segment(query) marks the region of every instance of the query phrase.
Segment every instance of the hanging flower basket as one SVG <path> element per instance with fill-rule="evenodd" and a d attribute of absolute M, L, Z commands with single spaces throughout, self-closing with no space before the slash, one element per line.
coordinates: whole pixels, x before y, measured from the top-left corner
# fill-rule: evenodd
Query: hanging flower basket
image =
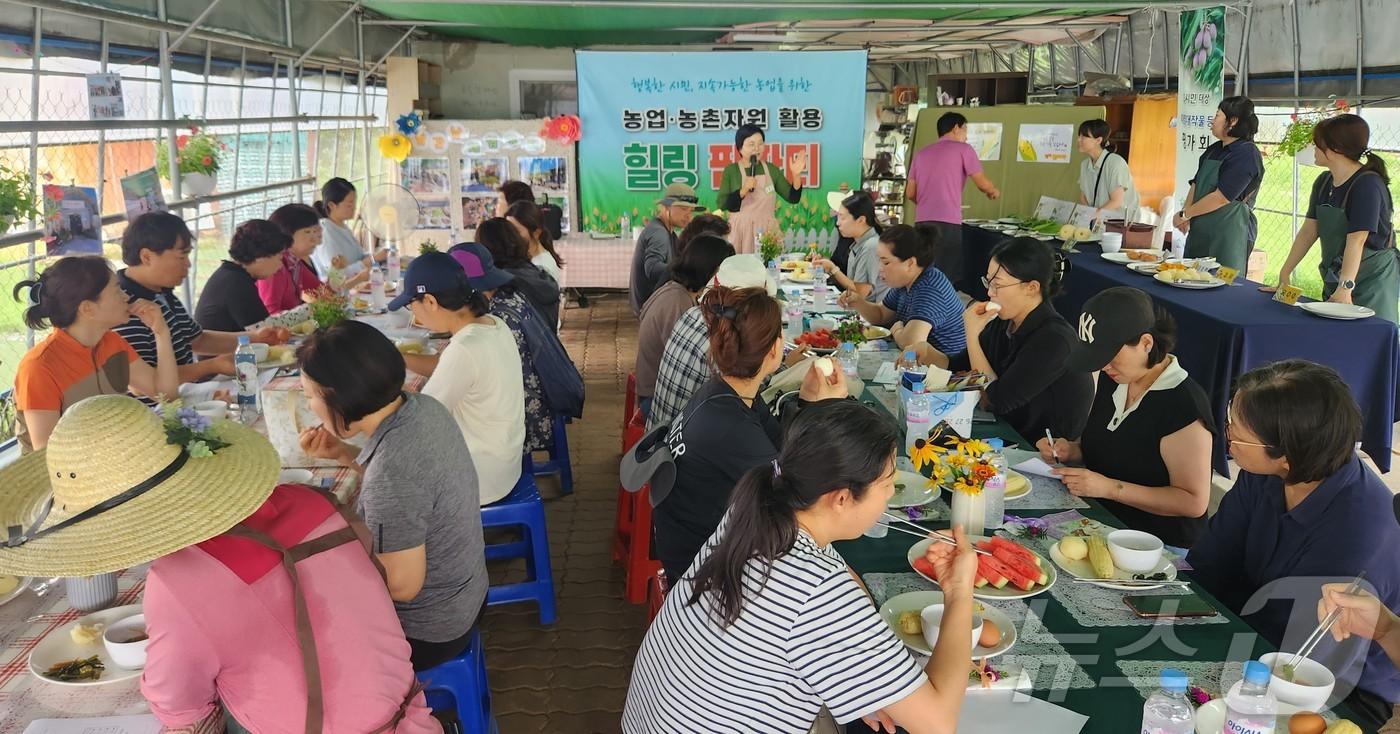
<path fill-rule="evenodd" d="M 16 170 L 0 165 L 0 234 L 7 232 L 17 222 L 39 218 L 42 214 L 38 198 L 35 194 L 34 183 L 26 171 Z"/>
<path fill-rule="evenodd" d="M 229 147 L 215 136 L 204 132 L 197 127 L 191 127 L 188 134 L 181 134 L 176 138 L 177 160 L 178 166 L 183 180 L 188 180 L 189 174 L 203 174 L 212 178 L 221 168 L 222 157 Z M 169 179 L 169 166 L 168 147 L 165 139 L 158 139 L 155 144 L 157 171 L 161 178 Z"/>
<path fill-rule="evenodd" d="M 1349 112 L 1349 105 L 1345 99 L 1335 99 L 1328 104 L 1293 113 L 1290 117 L 1291 122 L 1284 132 L 1274 152 L 1275 155 L 1292 156 L 1302 165 L 1314 165 L 1311 150 L 1313 143 L 1313 132 L 1317 124 L 1326 118 Z"/>
<path fill-rule="evenodd" d="M 195 172 L 190 172 L 181 175 L 182 195 L 197 197 L 207 196 L 213 193 L 217 185 L 217 180 L 211 175 Z"/>

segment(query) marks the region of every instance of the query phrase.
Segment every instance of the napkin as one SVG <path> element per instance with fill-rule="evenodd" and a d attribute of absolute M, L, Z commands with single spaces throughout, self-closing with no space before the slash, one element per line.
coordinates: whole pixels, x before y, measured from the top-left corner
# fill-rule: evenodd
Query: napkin
<path fill-rule="evenodd" d="M 142 715 L 73 719 L 35 719 L 24 730 L 24 734 L 158 734 L 162 728 L 161 723 L 151 714 Z"/>
<path fill-rule="evenodd" d="M 974 731 L 980 734 L 1023 734 L 1030 731 L 1039 734 L 1076 734 L 1081 731 L 1088 717 L 1043 700 L 1029 696 L 1019 690 L 969 688 L 961 709 L 957 731 Z"/>
<path fill-rule="evenodd" d="M 1033 457 L 1011 467 L 1011 468 L 1023 474 L 1027 474 L 1059 480 L 1052 472 L 1052 467 L 1048 464 L 1038 457 Z"/>
<path fill-rule="evenodd" d="M 873 382 L 878 384 L 889 385 L 893 385 L 899 382 L 899 377 L 897 373 L 893 362 L 886 362 L 881 364 Z"/>

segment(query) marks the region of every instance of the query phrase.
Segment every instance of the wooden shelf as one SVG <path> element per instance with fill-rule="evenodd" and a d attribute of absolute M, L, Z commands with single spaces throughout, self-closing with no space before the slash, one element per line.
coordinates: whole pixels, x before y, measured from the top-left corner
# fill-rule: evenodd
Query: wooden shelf
<path fill-rule="evenodd" d="M 1029 76 L 1025 73 L 1004 72 L 999 73 L 931 75 L 928 78 L 928 87 L 931 94 L 936 94 L 939 89 L 955 99 L 962 98 L 964 106 L 970 106 L 971 99 L 978 98 L 980 106 L 993 106 L 997 104 L 1026 104 L 1029 92 Z"/>

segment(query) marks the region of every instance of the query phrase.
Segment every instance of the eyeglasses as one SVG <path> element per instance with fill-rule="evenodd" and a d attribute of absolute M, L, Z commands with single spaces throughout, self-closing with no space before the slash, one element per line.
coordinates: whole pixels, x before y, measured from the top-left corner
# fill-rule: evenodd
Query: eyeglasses
<path fill-rule="evenodd" d="M 1232 421 L 1227 413 L 1225 428 L 1227 444 L 1232 445 L 1238 445 L 1262 448 L 1274 448 L 1273 445 L 1254 442 L 1241 441 L 1230 437 Z"/>
<path fill-rule="evenodd" d="M 991 277 L 983 276 L 980 280 L 982 284 L 988 293 L 993 293 L 1003 288 L 1009 288 L 1029 281 L 1019 280 L 1009 283 L 996 283 L 995 278 L 1002 272 L 1002 268 L 998 268 Z"/>

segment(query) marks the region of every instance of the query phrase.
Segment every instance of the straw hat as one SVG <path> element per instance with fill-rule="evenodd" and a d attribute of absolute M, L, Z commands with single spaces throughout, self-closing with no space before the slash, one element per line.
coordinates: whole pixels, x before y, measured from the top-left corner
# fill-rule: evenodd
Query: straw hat
<path fill-rule="evenodd" d="M 269 497 L 276 484 L 280 464 L 278 452 L 257 432 L 231 421 L 219 421 L 207 432 L 228 444 L 209 456 L 191 456 L 182 445 L 169 443 L 162 418 L 131 397 L 108 395 L 87 398 L 68 409 L 56 425 L 46 448 L 26 455 L 0 471 L 0 573 L 28 576 L 88 576 L 132 567 L 216 536 L 248 517 Z M 45 530 L 109 500 L 115 505 L 45 535 Z M 21 543 L 22 535 L 38 536 Z M 31 527 L 43 516 L 37 532 Z M 51 496 L 53 505 L 43 517 Z"/>

